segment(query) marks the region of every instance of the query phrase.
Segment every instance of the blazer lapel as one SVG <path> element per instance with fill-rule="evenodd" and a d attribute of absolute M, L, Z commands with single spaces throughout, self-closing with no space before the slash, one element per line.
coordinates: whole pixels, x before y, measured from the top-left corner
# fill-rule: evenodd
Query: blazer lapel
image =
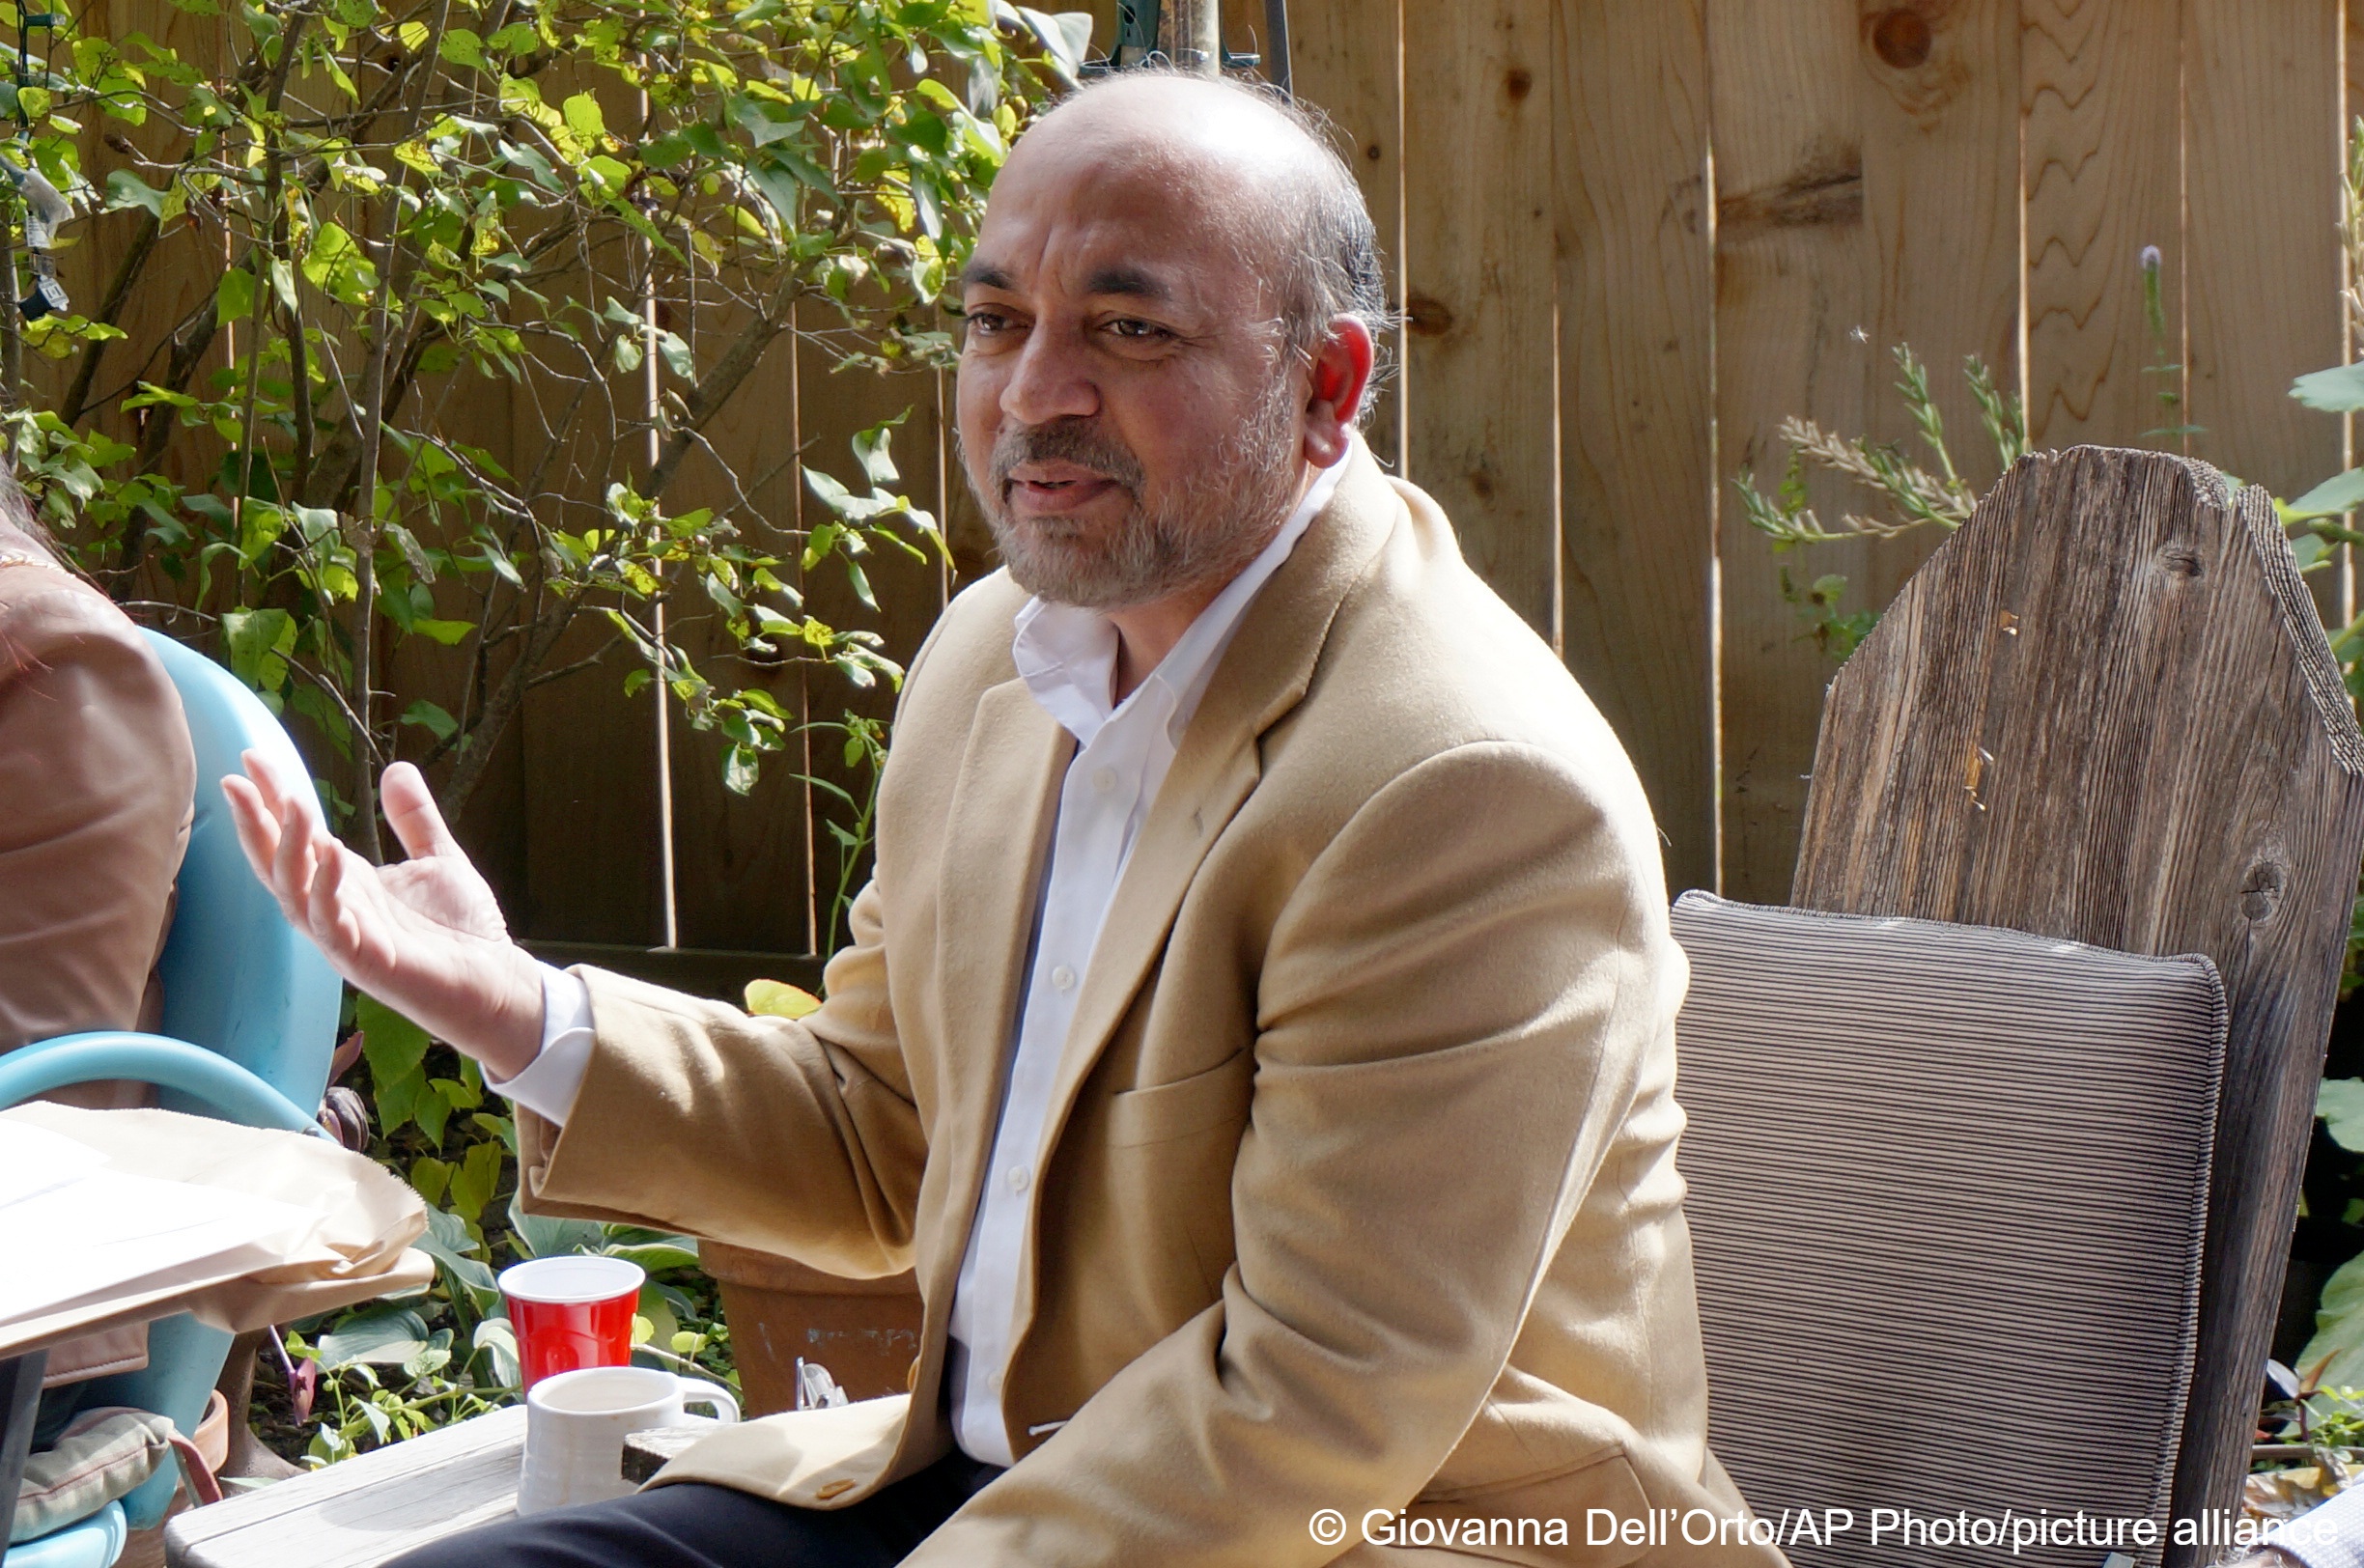
<path fill-rule="evenodd" d="M 931 1158 L 946 1162 L 946 1214 L 958 1219 L 923 1286 L 931 1301 L 948 1302 L 999 1112 L 1044 860 L 1055 816 L 1058 781 L 1073 751 L 1073 738 L 1038 706 L 1022 681 L 1010 680 L 988 689 L 979 700 L 950 804 L 941 865 L 937 939 L 942 986 L 941 1105 Z"/>
<path fill-rule="evenodd" d="M 1358 440 L 1346 474 L 1331 503 L 1251 603 L 1201 701 L 1140 831 L 1093 951 L 1062 1053 L 1045 1126 L 1045 1148 L 1055 1144 L 1079 1089 L 1161 956 L 1181 902 L 1207 852 L 1261 776 L 1257 740 L 1304 697 L 1337 608 L 1384 540 L 1402 508 L 1375 461 Z"/>

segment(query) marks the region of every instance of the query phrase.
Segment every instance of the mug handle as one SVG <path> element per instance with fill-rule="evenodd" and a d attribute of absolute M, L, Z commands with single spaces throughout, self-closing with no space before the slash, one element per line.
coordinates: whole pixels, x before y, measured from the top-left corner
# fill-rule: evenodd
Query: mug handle
<path fill-rule="evenodd" d="M 741 1411 L 737 1400 L 726 1388 L 708 1381 L 679 1377 L 680 1392 L 685 1405 L 705 1404 L 714 1408 L 718 1424 L 737 1424 L 741 1419 Z"/>

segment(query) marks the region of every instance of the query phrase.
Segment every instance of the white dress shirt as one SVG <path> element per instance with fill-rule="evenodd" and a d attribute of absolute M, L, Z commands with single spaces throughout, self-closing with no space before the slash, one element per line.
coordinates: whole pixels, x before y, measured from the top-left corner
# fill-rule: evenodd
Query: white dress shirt
<path fill-rule="evenodd" d="M 1015 1462 L 999 1395 L 1013 1344 L 1020 1274 L 1026 1259 L 1051 1091 L 1083 980 L 1130 851 L 1218 663 L 1252 601 L 1334 494 L 1346 466 L 1342 461 L 1322 472 L 1265 549 L 1220 593 L 1145 680 L 1121 704 L 1112 700 L 1119 639 L 1105 613 L 1031 598 L 1015 616 L 1013 658 L 1034 700 L 1079 742 L 1064 778 L 1003 1105 L 982 1195 L 957 1279 L 950 1317 L 952 1420 L 958 1445 L 973 1460 L 1006 1467 Z M 593 1038 L 588 992 L 577 978 L 544 966 L 545 1025 L 541 1052 L 515 1078 L 490 1086 L 554 1123 L 563 1123 L 590 1063 Z"/>

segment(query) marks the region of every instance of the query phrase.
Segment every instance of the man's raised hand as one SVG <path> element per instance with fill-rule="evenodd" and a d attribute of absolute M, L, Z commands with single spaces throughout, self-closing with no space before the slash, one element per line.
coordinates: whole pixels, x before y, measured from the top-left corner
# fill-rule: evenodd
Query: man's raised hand
<path fill-rule="evenodd" d="M 256 753 L 248 752 L 245 774 L 221 781 L 242 847 L 258 877 L 272 890 L 291 923 L 305 934 L 346 979 L 481 1061 L 497 1078 L 513 1078 L 532 1061 L 540 1043 L 542 1005 L 539 970 L 509 938 L 496 900 L 446 826 L 419 771 L 407 762 L 388 767 L 380 783 L 385 814 L 408 858 L 379 869 L 340 844 Z"/>

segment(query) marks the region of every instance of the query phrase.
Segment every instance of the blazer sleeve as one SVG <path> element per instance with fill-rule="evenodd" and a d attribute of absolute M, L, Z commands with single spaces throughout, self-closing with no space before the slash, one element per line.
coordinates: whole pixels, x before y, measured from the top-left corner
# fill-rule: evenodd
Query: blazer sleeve
<path fill-rule="evenodd" d="M 0 1050 L 69 1032 L 141 1026 L 144 999 L 166 928 L 191 816 L 195 767 L 182 706 L 167 675 L 127 620 L 95 592 L 43 568 L 0 569 Z"/>
<path fill-rule="evenodd" d="M 873 881 L 849 911 L 852 940 L 826 968 L 826 1002 L 801 1022 L 763 1017 L 585 966 L 575 969 L 589 990 L 596 1039 L 590 1065 L 563 1130 L 521 1106 L 518 1121 L 525 1207 L 537 1213 L 621 1220 L 678 1230 L 793 1258 L 834 1274 L 873 1278 L 908 1269 L 925 1142 L 888 1002 L 879 887 Z"/>
<path fill-rule="evenodd" d="M 1506 1364 L 1533 1294 L 1613 1142 L 1666 1024 L 1664 921 L 1638 800 L 1605 805 L 1561 757 L 1531 746 L 1484 742 L 1430 758 L 1378 791 L 1313 862 L 1280 915 L 1262 968 L 1251 1120 L 1235 1162 L 1231 1203 L 1237 1251 L 1218 1302 L 1107 1382 L 1064 1428 L 974 1498 L 907 1561 L 915 1568 L 1082 1568 L 1152 1561 L 1166 1568 L 1284 1568 L 1337 1557 L 1308 1527 L 1317 1509 L 1339 1509 L 1350 1521 L 1413 1499 L 1474 1422 Z"/>

